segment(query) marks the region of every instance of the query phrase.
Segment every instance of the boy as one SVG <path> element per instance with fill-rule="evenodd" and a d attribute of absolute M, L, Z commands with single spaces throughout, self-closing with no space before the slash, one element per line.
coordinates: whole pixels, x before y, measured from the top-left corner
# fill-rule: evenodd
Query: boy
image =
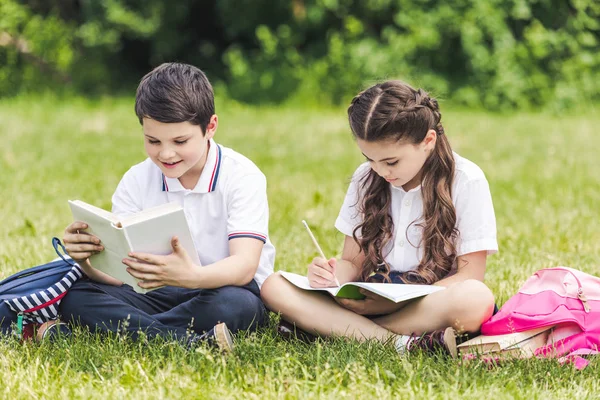
<path fill-rule="evenodd" d="M 80 264 L 89 279 L 76 282 L 62 301 L 60 308 L 64 320 L 81 324 L 93 330 L 118 332 L 124 330 L 135 339 L 142 330 L 149 337 L 175 338 L 188 346 L 205 341 L 230 351 L 233 344 L 229 330 L 235 331 L 255 328 L 265 322 L 267 314 L 259 294 L 260 285 L 273 270 L 275 250 L 268 237 L 268 208 L 265 177 L 251 161 L 232 150 L 216 144 L 213 140 L 219 121 L 215 114 L 213 90 L 205 74 L 194 66 L 177 63 L 165 63 L 154 69 L 141 80 L 136 95 L 135 110 L 143 128 L 145 148 L 148 158 L 130 169 L 123 177 L 112 198 L 112 212 L 123 216 L 168 202 L 178 202 L 184 208 L 202 266 L 195 265 L 175 237 L 171 242 L 174 253 L 164 256 L 137 253 L 122 261 L 131 275 L 141 280 L 139 285 L 144 288 L 161 288 L 142 294 L 93 268 L 88 258 L 103 249 L 100 239 L 85 232 L 86 224 L 77 220 L 66 228 L 63 240 L 71 257 Z"/>

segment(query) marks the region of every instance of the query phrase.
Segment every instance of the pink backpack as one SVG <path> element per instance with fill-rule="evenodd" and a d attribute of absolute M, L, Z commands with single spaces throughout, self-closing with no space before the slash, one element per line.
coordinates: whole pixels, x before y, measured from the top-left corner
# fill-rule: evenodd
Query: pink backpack
<path fill-rule="evenodd" d="M 509 299 L 496 314 L 482 325 L 481 332 L 485 335 L 499 335 L 529 330 L 545 326 L 554 326 L 546 345 L 537 349 L 534 355 L 540 357 L 557 357 L 562 362 L 571 362 L 579 369 L 583 368 L 589 363 L 581 355 L 598 354 L 600 349 L 600 278 L 593 276 L 572 268 L 562 267 L 541 269 L 530 277 L 514 296 Z"/>

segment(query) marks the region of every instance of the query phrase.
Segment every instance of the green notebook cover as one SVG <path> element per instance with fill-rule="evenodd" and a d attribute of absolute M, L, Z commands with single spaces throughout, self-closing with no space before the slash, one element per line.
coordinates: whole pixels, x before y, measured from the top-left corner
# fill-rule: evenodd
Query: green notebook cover
<path fill-rule="evenodd" d="M 363 295 L 360 291 L 360 288 L 356 286 L 346 285 L 339 290 L 336 296 L 336 297 L 352 299 L 360 300 L 365 298 L 367 296 Z"/>

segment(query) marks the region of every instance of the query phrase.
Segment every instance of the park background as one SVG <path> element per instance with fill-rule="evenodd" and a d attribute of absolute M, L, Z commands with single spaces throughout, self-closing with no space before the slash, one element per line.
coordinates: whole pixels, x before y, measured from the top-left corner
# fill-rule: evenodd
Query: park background
<path fill-rule="evenodd" d="M 203 69 L 215 86 L 220 125 L 216 140 L 250 157 L 267 175 L 271 214 L 270 235 L 278 251 L 276 268 L 302 273 L 315 253 L 299 221 L 307 218 L 327 254 L 339 255 L 343 238 L 333 227 L 352 172 L 363 160 L 353 143 L 344 112 L 356 92 L 383 79 L 398 78 L 428 90 L 440 100 L 444 126 L 455 151 L 481 166 L 489 181 L 497 216 L 500 253 L 489 258 L 486 281 L 502 305 L 535 270 L 563 264 L 600 276 L 600 253 L 598 136 L 600 89 L 600 4 L 593 0 L 461 0 L 451 1 L 363 0 L 204 0 L 0 0 L 0 189 L 4 197 L 0 209 L 0 278 L 54 257 L 49 238 L 60 235 L 71 219 L 66 200 L 77 198 L 110 209 L 110 197 L 124 171 L 144 158 L 141 129 L 133 111 L 134 92 L 140 77 L 163 61 L 189 62 Z M 0 397 L 153 398 L 392 398 L 596 398 L 599 391 L 597 359 L 581 372 L 549 360 L 512 361 L 492 369 L 477 361 L 469 363 L 421 354 L 399 357 L 391 347 L 326 339 L 310 345 L 295 341 L 285 342 L 274 333 L 275 315 L 270 326 L 256 334 L 239 335 L 234 355 L 226 357 L 204 348 L 192 354 L 168 343 L 132 343 L 120 337 L 105 339 L 78 332 L 73 342 L 23 344 L 12 338 L 0 338 Z"/>

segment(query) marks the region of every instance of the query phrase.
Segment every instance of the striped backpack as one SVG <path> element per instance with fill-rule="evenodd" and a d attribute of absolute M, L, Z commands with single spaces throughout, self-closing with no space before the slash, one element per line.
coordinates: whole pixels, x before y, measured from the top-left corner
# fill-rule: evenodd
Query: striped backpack
<path fill-rule="evenodd" d="M 553 357 L 562 362 L 572 363 L 579 369 L 585 367 L 589 362 L 580 356 L 599 354 L 600 346 L 600 278 L 587 274 L 576 269 L 564 267 L 557 267 L 539 270 L 525 282 L 518 292 L 506 302 L 498 312 L 482 325 L 481 332 L 485 335 L 502 335 L 544 327 L 552 327 L 545 345 L 536 349 L 534 355 L 538 357 Z"/>
<path fill-rule="evenodd" d="M 68 257 L 63 256 L 58 249 L 59 245 L 66 254 L 66 250 L 58 238 L 52 238 L 52 244 L 60 259 L 21 271 L 0 281 L 0 334 L 9 334 L 16 323 L 17 333 L 21 335 L 25 326 L 29 324 L 38 324 L 58 318 L 58 307 L 60 302 L 74 282 L 82 277 L 83 273 L 79 266 Z"/>

